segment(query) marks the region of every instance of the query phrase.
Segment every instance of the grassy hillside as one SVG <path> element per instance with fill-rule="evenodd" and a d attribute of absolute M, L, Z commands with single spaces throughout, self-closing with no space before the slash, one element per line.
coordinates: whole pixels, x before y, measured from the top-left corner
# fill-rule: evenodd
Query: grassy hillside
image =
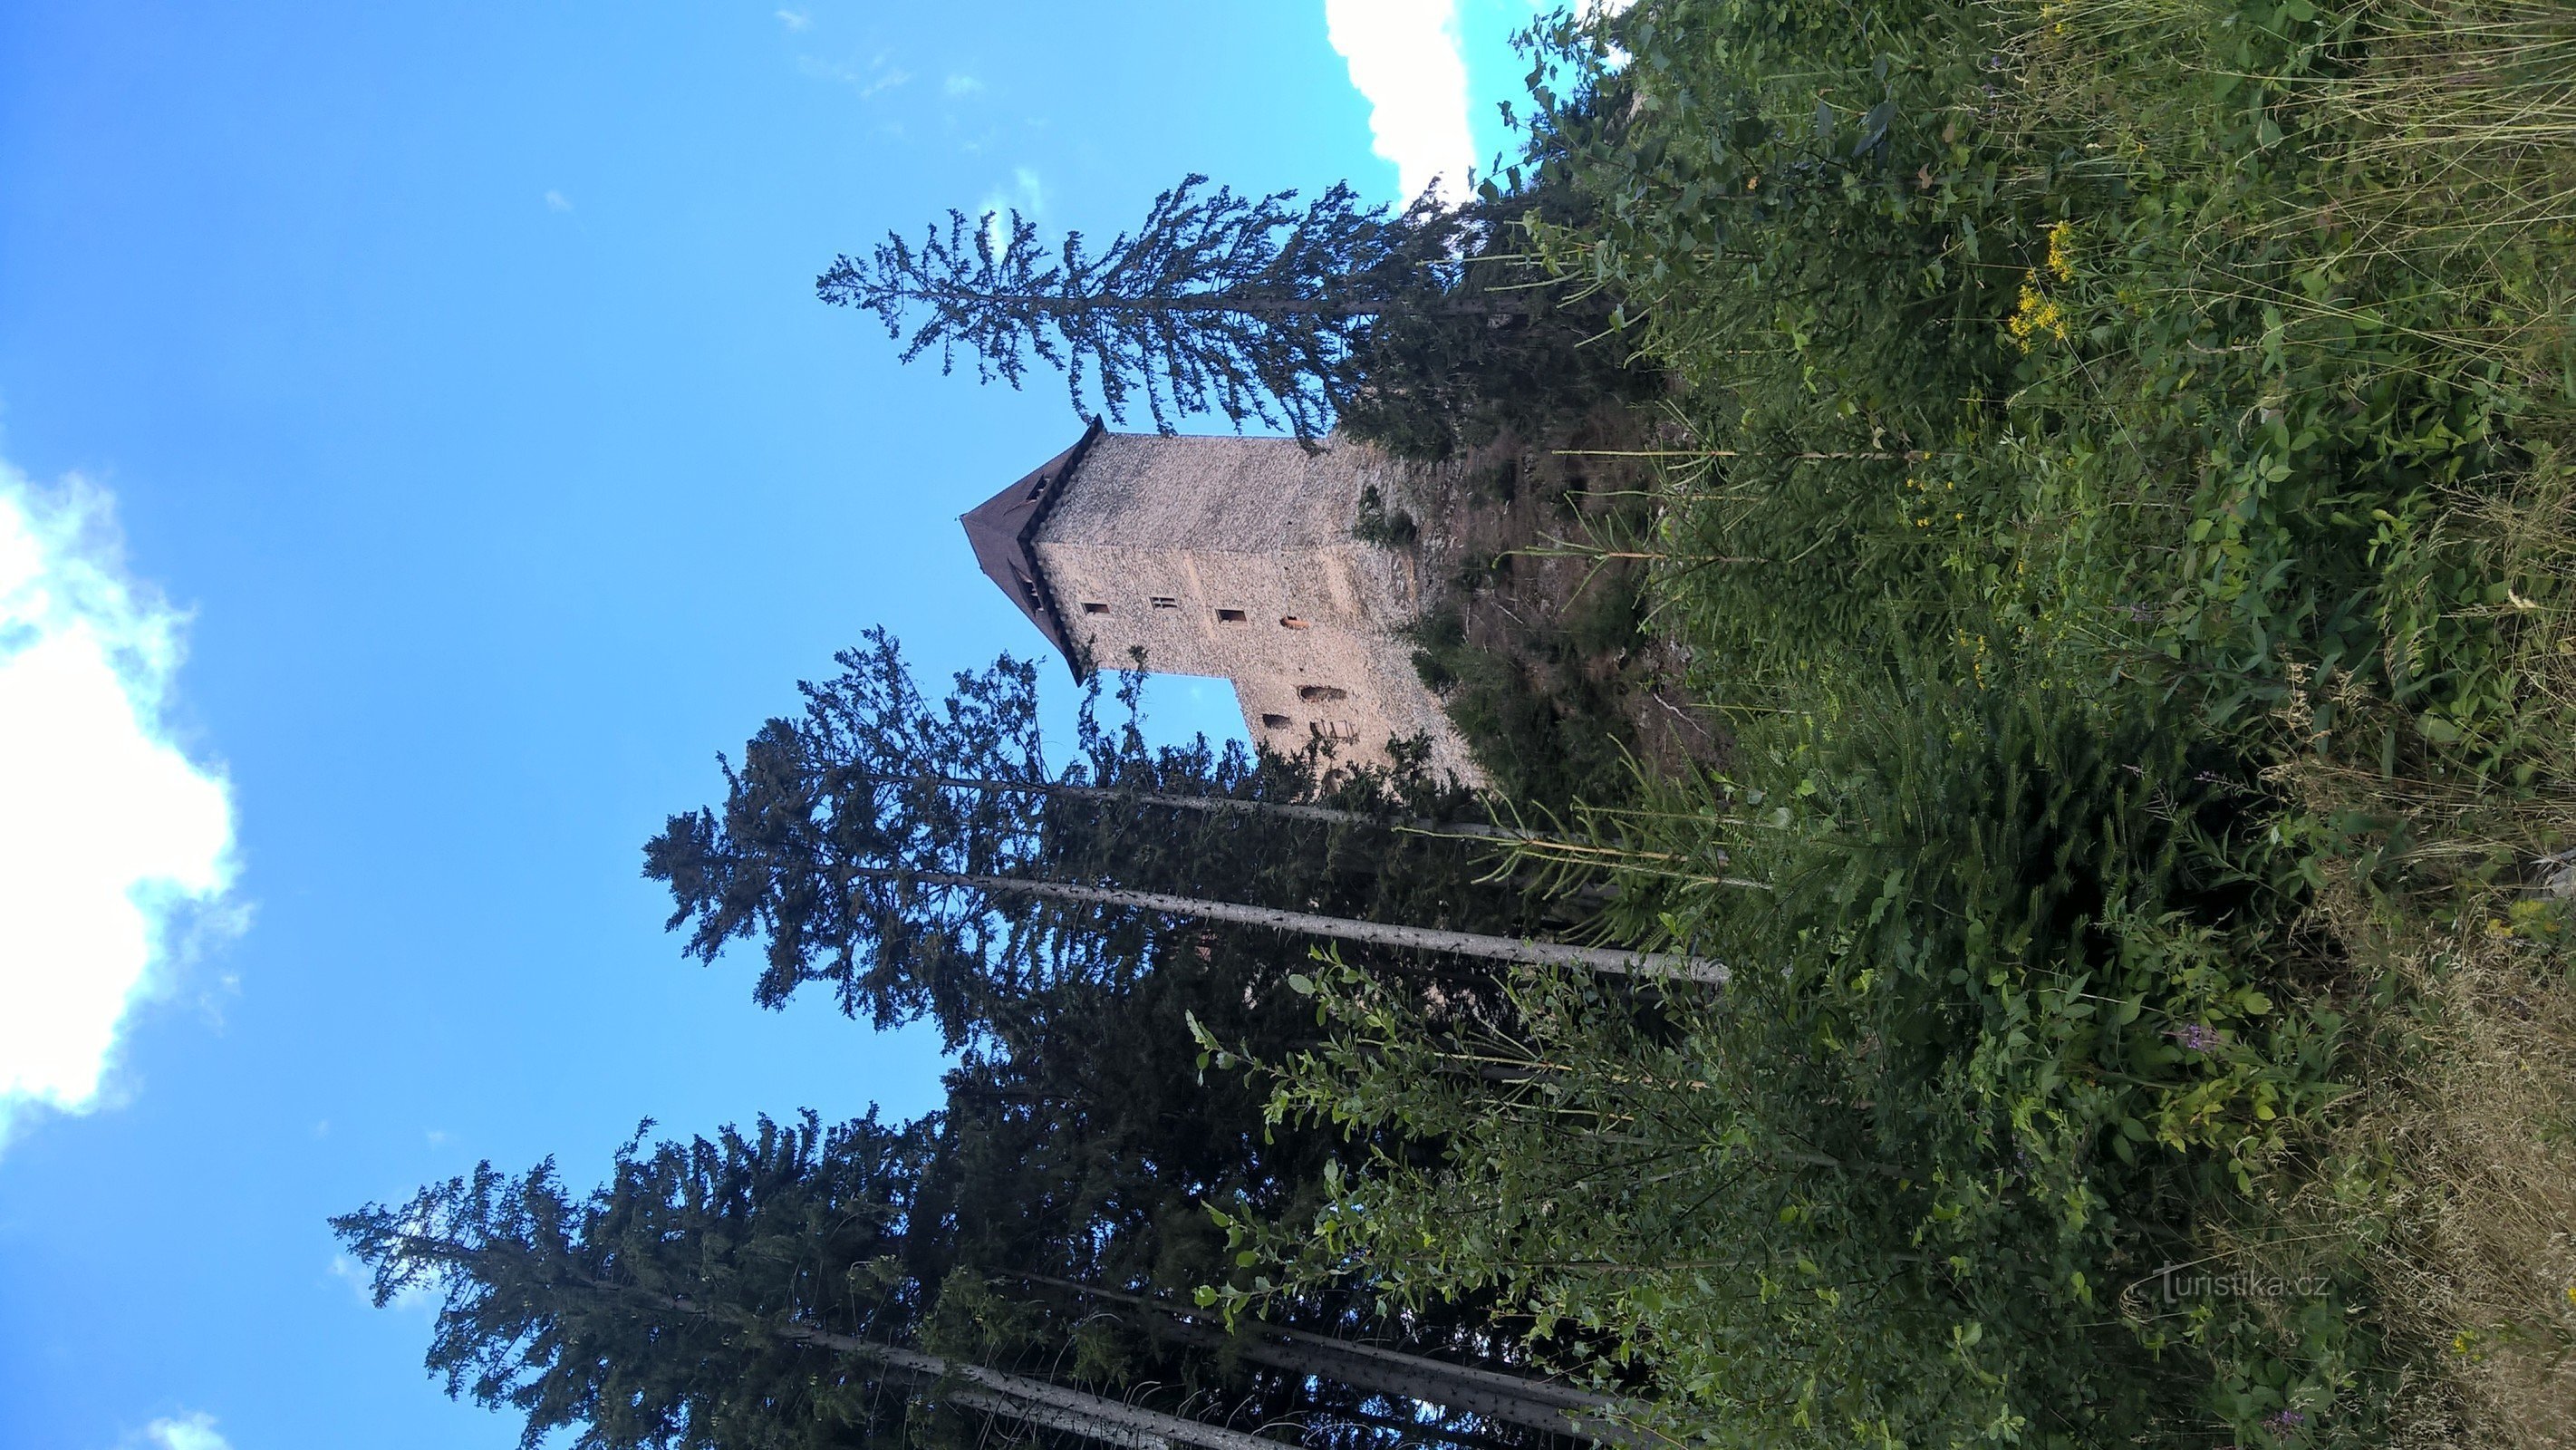
<path fill-rule="evenodd" d="M 1533 859 L 1621 891 L 1605 929 L 1725 955 L 1738 969 L 1722 1000 L 1640 1002 L 1560 980 L 1523 983 L 1526 1029 L 1463 1022 L 1357 974 L 1317 982 L 1337 1044 L 1279 1070 L 1282 1108 L 1449 1136 L 1445 1157 L 1377 1160 L 1317 1224 L 1243 1232 L 1288 1278 L 1357 1276 L 1390 1298 L 1498 1290 L 1541 1330 L 1577 1322 L 1613 1346 L 1602 1372 L 1654 1385 L 1657 1431 L 1705 1444 L 2568 1444 L 2576 1415 L 2576 989 L 2566 943 L 2576 843 L 2576 457 L 2576 10 L 2524 0 L 1998 3 L 1646 0 L 1616 27 L 1623 65 L 1571 26 L 1540 36 L 1545 179 L 1590 198 L 1589 221 L 1535 223 L 1532 244 L 1564 278 L 1622 299 L 1617 336 L 1668 374 L 1642 505 L 1616 554 L 1646 555 L 1635 619 L 1734 735 L 1723 775 L 1673 761 Z"/>

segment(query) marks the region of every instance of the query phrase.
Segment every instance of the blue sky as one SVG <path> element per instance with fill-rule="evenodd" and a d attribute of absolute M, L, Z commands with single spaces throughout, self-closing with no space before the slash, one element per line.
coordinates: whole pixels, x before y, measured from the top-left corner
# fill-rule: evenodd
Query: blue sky
<path fill-rule="evenodd" d="M 444 1400 L 420 1372 L 425 1310 L 370 1311 L 336 1262 L 323 1217 L 489 1159 L 516 1168 L 552 1151 L 584 1182 L 642 1116 L 686 1132 L 761 1113 L 931 1107 L 939 1062 L 917 1034 L 875 1035 L 814 1005 L 757 1012 L 742 974 L 681 964 L 637 865 L 640 842 L 718 784 L 712 764 L 870 623 L 889 625 L 933 672 L 1043 646 L 973 568 L 953 516 L 1065 444 L 1079 425 L 1048 379 L 1021 395 L 894 364 L 883 334 L 810 298 L 829 257 L 954 205 L 1019 204 L 1050 229 L 1114 230 L 1188 170 L 1254 189 L 1354 181 L 1375 197 L 1501 139 L 1489 116 L 1521 72 L 1502 42 L 1531 0 L 1334 0 L 1262 1 L 975 6 L 472 3 L 412 7 L 93 0 L 0 6 L 0 878 L 0 1446 L 84 1450 L 507 1445 L 509 1422 Z M 1161 731 L 1238 729 L 1224 686 L 1173 680 L 1152 697 Z M 1469 132 L 1442 22 L 1460 37 Z"/>

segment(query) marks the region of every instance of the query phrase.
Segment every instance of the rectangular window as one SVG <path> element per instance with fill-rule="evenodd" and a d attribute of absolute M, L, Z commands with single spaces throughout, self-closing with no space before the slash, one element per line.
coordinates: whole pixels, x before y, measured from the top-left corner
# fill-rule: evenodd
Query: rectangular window
<path fill-rule="evenodd" d="M 1089 601 L 1084 601 L 1082 605 L 1083 612 L 1090 615 L 1105 614 L 1111 611 L 1108 603 Z"/>
<path fill-rule="evenodd" d="M 1238 624 L 1247 622 L 1247 611 L 1240 609 L 1218 608 L 1217 613 L 1218 621 L 1225 623 L 1234 623 Z"/>
<path fill-rule="evenodd" d="M 1260 718 L 1264 729 L 1278 730 L 1288 728 L 1292 722 L 1289 716 L 1281 714 L 1264 712 Z"/>
<path fill-rule="evenodd" d="M 1176 597 L 1164 596 L 1151 596 L 1151 607 L 1158 609 L 1175 609 L 1179 607 L 1179 602 Z"/>

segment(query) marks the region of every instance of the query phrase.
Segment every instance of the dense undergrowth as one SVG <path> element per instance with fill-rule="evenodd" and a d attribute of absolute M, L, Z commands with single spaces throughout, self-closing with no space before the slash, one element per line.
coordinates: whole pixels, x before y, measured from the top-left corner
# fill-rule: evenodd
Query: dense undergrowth
<path fill-rule="evenodd" d="M 1429 479 L 1421 503 L 1434 522 L 1415 548 L 1415 560 L 1439 586 L 1435 605 L 1410 630 L 1416 674 L 1437 694 L 1494 790 L 1527 808 L 1561 810 L 1577 801 L 1609 805 L 1633 791 L 1640 762 L 1666 774 L 1712 756 L 1721 738 L 1681 685 L 1682 661 L 1645 628 L 1645 571 L 1635 559 L 1599 559 L 1575 540 L 1646 517 L 1652 472 L 1617 454 L 1637 448 L 1641 420 L 1606 407 L 1580 426 L 1553 428 L 1532 438 L 1514 431 L 1491 441 L 1445 476 Z"/>
<path fill-rule="evenodd" d="M 2576 1416 L 2576 993 L 2565 952 L 2576 752 L 2576 333 L 2576 11 L 2526 0 L 2085 0 L 1997 3 L 1647 0 L 1614 26 L 1621 64 L 1571 24 L 1537 36 L 1544 162 L 1598 205 L 1584 226 L 1536 225 L 1535 242 L 1565 276 L 1621 299 L 1619 336 L 1666 371 L 1659 510 L 1603 551 L 1654 555 L 1647 628 L 1691 650 L 1695 685 L 1733 724 L 1729 774 L 1650 781 L 1643 802 L 1581 812 L 1525 858 L 1620 890 L 1605 929 L 1727 957 L 1736 975 L 1721 997 L 1648 999 L 1532 977 L 1509 1023 L 1463 1015 L 1369 975 L 1323 969 L 1312 985 L 1333 1045 L 1280 1063 L 1275 1111 L 1410 1128 L 1446 1150 L 1355 1167 L 1318 1223 L 1236 1231 L 1279 1283 L 1358 1277 L 1391 1301 L 1490 1292 L 1546 1330 L 1578 1322 L 1654 1389 L 1639 1418 L 1680 1442 L 1741 1445 L 2566 1443 Z"/>

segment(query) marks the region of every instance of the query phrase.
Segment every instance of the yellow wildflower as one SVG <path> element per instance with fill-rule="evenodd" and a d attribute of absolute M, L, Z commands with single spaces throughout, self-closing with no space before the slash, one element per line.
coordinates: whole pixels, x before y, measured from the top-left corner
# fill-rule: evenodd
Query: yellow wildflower
<path fill-rule="evenodd" d="M 2018 310 L 2006 322 L 2006 331 L 2017 346 L 2025 352 L 2031 350 L 2035 339 L 2045 336 L 2063 340 L 2068 336 L 2068 325 L 2060 308 L 2038 288 L 2035 275 L 2021 287 Z"/>
<path fill-rule="evenodd" d="M 2074 227 L 2070 221 L 2060 220 L 2049 229 L 2046 270 L 2060 281 L 2073 281 L 2075 274 L 2075 256 Z"/>

